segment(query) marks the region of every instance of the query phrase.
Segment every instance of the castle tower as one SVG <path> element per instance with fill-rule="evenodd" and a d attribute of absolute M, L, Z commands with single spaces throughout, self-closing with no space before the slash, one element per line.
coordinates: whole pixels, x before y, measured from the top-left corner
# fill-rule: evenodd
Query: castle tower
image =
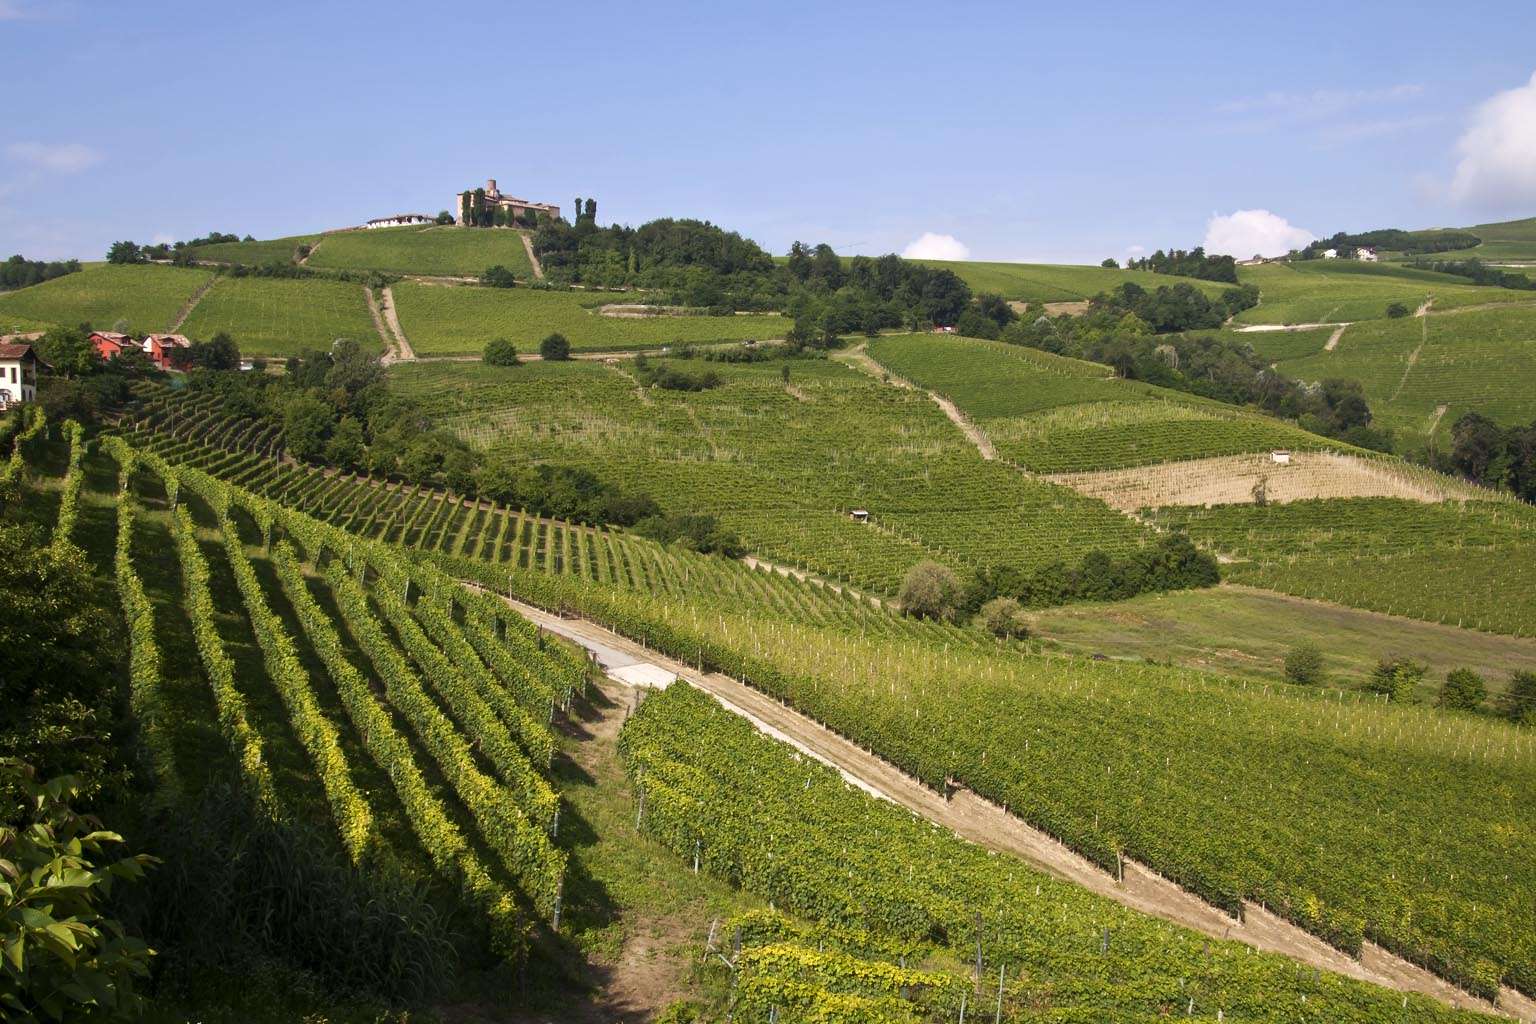
<path fill-rule="evenodd" d="M 493 178 L 487 180 L 486 191 L 487 197 L 491 199 L 499 198 L 499 192 L 497 188 L 496 180 Z"/>

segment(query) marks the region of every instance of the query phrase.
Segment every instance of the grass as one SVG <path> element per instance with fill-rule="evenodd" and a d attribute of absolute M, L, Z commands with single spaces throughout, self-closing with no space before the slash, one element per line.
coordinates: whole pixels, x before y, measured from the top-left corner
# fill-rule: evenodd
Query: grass
<path fill-rule="evenodd" d="M 212 244 L 195 247 L 189 251 L 195 260 L 237 263 L 256 265 L 278 262 L 296 262 L 298 245 L 312 245 L 323 236 L 318 234 L 308 234 L 268 240 L 259 240 Z"/>
<path fill-rule="evenodd" d="M 478 276 L 491 266 L 498 264 L 505 266 L 520 280 L 533 278 L 533 272 L 519 231 L 508 229 L 479 229 L 448 226 L 390 228 L 332 233 L 324 236 L 309 260 L 309 265 L 324 268 L 385 271 L 391 273 L 445 276 Z"/>
<path fill-rule="evenodd" d="M 1347 322 L 1385 318 L 1387 306 L 1399 302 L 1411 310 L 1433 297 L 1436 310 L 1480 304 L 1531 300 L 1529 293 L 1470 284 L 1466 279 L 1401 266 L 1334 260 L 1319 260 L 1239 268 L 1240 281 L 1257 285 L 1261 291 L 1260 305 L 1236 315 L 1240 324 L 1285 324 Z"/>
<path fill-rule="evenodd" d="M 1335 328 L 1325 327 L 1300 330 L 1249 331 L 1191 332 L 1199 336 L 1215 336 L 1224 341 L 1251 347 L 1256 354 L 1271 361 L 1291 360 L 1322 353 Z"/>
<path fill-rule="evenodd" d="M 678 362 L 692 370 L 713 369 L 725 378 L 722 387 L 696 394 L 639 388 L 626 369 L 594 364 L 529 364 L 510 370 L 471 364 L 402 364 L 391 369 L 392 387 L 421 400 L 432 414 L 476 447 L 554 463 L 586 466 L 627 489 L 650 494 L 669 511 L 715 513 L 756 552 L 890 593 L 908 568 L 927 556 L 964 570 L 988 563 L 1032 568 L 1058 558 L 1074 560 L 1093 547 L 1122 553 L 1148 540 L 1146 532 L 1096 500 L 1026 477 L 1011 466 L 983 461 L 971 443 L 921 394 L 892 388 L 835 361 L 791 360 L 789 387 L 779 379 L 783 363 L 736 365 Z M 852 524 L 846 511 L 861 506 L 872 511 L 872 524 Z"/>
<path fill-rule="evenodd" d="M 1083 373 L 1095 365 L 1001 343 L 927 335 L 876 338 L 869 346 L 870 354 L 897 374 L 950 398 L 990 437 L 1003 456 L 1033 471 L 1051 473 L 1108 469 L 1285 448 L 1300 449 L 1342 447 L 1276 419 L 1148 384 L 1109 378 L 1109 367 L 1097 367 L 1096 378 Z"/>
<path fill-rule="evenodd" d="M 1475 258 L 1487 261 L 1536 261 L 1536 217 L 1520 220 L 1478 225 L 1467 229 L 1482 239 L 1482 244 L 1471 249 L 1427 255 L 1424 259 L 1435 260 Z"/>
<path fill-rule="evenodd" d="M 1328 685 L 1354 687 L 1363 684 L 1380 656 L 1403 653 L 1423 661 L 1431 668 L 1418 694 L 1421 700 L 1432 701 L 1447 671 L 1468 666 L 1483 675 L 1493 693 L 1501 691 L 1514 670 L 1536 671 L 1536 642 L 1381 615 L 1346 607 L 1237 586 L 1225 587 L 1147 595 L 1111 604 L 1079 604 L 1033 612 L 1030 616 L 1035 635 L 1066 650 L 1169 663 L 1274 681 L 1283 680 L 1283 657 L 1296 643 L 1313 643 L 1323 652 Z"/>
<path fill-rule="evenodd" d="M 34 321 L 71 325 L 88 322 L 98 329 L 109 329 L 120 321 L 126 322 L 127 330 L 137 334 L 166 331 L 188 299 L 212 276 L 208 270 L 153 266 L 95 265 L 45 283 L 0 295 L 0 323 L 6 323 L 14 316 Z"/>
<path fill-rule="evenodd" d="M 952 270 L 975 291 L 1001 294 L 1005 299 L 1032 302 L 1069 302 L 1086 300 L 1101 292 L 1109 291 L 1126 282 L 1134 282 L 1149 290 L 1182 282 L 1191 284 L 1209 295 L 1215 295 L 1231 285 L 1142 271 L 1135 271 L 1086 266 L 993 262 L 963 262 L 917 260 L 930 267 Z"/>
<path fill-rule="evenodd" d="M 56 325 L 47 322 L 9 314 L 3 311 L 3 306 L 0 306 L 0 335 L 19 333 L 29 333 L 47 330 Z"/>
<path fill-rule="evenodd" d="M 369 312 L 363 285 L 312 278 L 299 280 L 247 277 L 221 277 L 201 300 L 181 330 L 190 336 L 205 340 L 221 330 L 232 335 L 244 355 L 292 356 L 306 349 L 328 349 L 335 338 L 349 337 L 371 351 L 382 347 Z"/>
<path fill-rule="evenodd" d="M 606 303 L 633 301 L 633 293 L 447 287 L 406 282 L 393 287 L 400 322 L 414 350 L 421 355 L 479 354 L 489 339 L 506 336 L 521 352 L 536 352 L 540 340 L 553 331 L 566 335 L 575 350 L 595 351 L 664 346 L 676 343 L 699 343 L 780 338 L 791 325 L 784 317 L 757 314 L 725 317 L 698 316 L 610 317 L 597 314 L 596 307 Z"/>

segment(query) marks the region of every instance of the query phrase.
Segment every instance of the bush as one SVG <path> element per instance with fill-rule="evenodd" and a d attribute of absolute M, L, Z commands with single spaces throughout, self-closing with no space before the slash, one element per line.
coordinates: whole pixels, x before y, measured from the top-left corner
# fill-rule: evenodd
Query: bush
<path fill-rule="evenodd" d="M 1000 597 L 986 602 L 980 609 L 979 622 L 987 631 L 1000 638 L 1023 638 L 1029 636 L 1028 623 L 1021 605 L 1014 598 Z"/>
<path fill-rule="evenodd" d="M 916 564 L 907 572 L 898 594 L 898 600 L 906 614 L 916 617 L 947 621 L 953 618 L 961 599 L 961 585 L 953 571 L 934 561 L 926 560 Z"/>
<path fill-rule="evenodd" d="M 1293 683 L 1312 685 L 1321 682 L 1323 675 L 1323 655 L 1316 645 L 1309 643 L 1301 643 L 1292 647 L 1287 653 L 1284 660 L 1284 673 L 1286 678 Z"/>
<path fill-rule="evenodd" d="M 515 347 L 508 339 L 498 337 L 490 341 L 485 345 L 482 358 L 485 364 L 497 366 L 519 366 L 519 358 Z"/>
<path fill-rule="evenodd" d="M 486 269 L 481 276 L 480 281 L 483 286 L 498 288 L 511 288 L 515 286 L 515 278 L 511 271 L 502 265 L 495 265 Z"/>
<path fill-rule="evenodd" d="M 1416 687 L 1427 671 L 1426 665 L 1406 657 L 1388 656 L 1380 660 L 1367 681 L 1366 687 L 1369 691 L 1385 695 L 1390 701 L 1405 702 L 1412 700 Z"/>
<path fill-rule="evenodd" d="M 563 334 L 556 332 L 545 337 L 540 343 L 540 354 L 542 359 L 552 361 L 561 361 L 570 359 L 570 344 Z"/>
<path fill-rule="evenodd" d="M 1410 312 L 1407 306 L 1401 303 L 1393 303 L 1387 306 L 1386 311 L 1387 317 L 1395 319 L 1409 316 Z"/>
<path fill-rule="evenodd" d="M 1510 684 L 1500 703 L 1501 713 L 1518 724 L 1536 725 L 1536 672 L 1520 671 L 1513 674 Z"/>
<path fill-rule="evenodd" d="M 1481 676 L 1471 669 L 1461 668 L 1448 673 L 1439 695 L 1438 706 L 1455 710 L 1475 711 L 1479 708 L 1486 696 L 1486 685 Z"/>

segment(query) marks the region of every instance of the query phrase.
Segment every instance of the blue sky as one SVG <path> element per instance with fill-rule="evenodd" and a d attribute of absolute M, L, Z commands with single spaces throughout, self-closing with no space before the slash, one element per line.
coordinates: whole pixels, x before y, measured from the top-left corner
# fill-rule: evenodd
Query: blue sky
<path fill-rule="evenodd" d="M 1211 217 L 1260 208 L 1277 216 L 1258 230 L 1458 225 L 1535 214 L 1536 166 L 1536 4 L 1502 3 L 1465 18 L 1442 3 L 1082 4 L 419 4 L 0 1 L 0 62 L 7 84 L 6 118 L 0 124 L 0 252 L 99 258 L 111 240 L 191 237 L 214 229 L 266 237 L 344 226 L 391 212 L 442 209 L 456 190 L 494 176 L 507 192 L 568 207 L 574 195 L 598 197 L 600 220 L 637 224 L 658 215 L 697 216 L 737 229 L 779 253 L 794 239 L 830 242 L 845 253 L 899 251 L 924 233 L 953 237 L 975 258 L 1086 261 L 1205 239 Z"/>

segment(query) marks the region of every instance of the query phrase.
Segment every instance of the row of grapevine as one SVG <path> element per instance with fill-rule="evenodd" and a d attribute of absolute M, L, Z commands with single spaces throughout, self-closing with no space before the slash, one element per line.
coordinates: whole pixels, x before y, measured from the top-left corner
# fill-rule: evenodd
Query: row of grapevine
<path fill-rule="evenodd" d="M 26 465 L 26 447 L 43 435 L 47 425 L 46 415 L 40 406 L 28 405 L 22 407 L 21 414 L 23 425 L 13 436 L 11 452 L 3 466 L 0 466 L 0 500 L 6 500 L 19 484 Z"/>
<path fill-rule="evenodd" d="M 63 429 L 69 444 L 68 464 L 61 493 L 60 504 L 53 534 L 53 543 L 58 544 L 69 543 L 73 535 L 77 518 L 80 492 L 83 481 L 82 461 L 85 453 L 85 441 L 83 428 L 75 420 L 67 420 Z"/>
<path fill-rule="evenodd" d="M 1279 1022 L 1411 1022 L 1484 1020 L 1415 995 L 1404 996 L 1336 975 L 1303 970 L 1286 957 L 1264 954 L 1236 942 L 1215 941 L 1134 912 L 1005 857 L 996 857 L 846 784 L 837 773 L 762 735 L 701 692 L 680 683 L 647 699 L 620 734 L 621 756 L 643 801 L 642 828 L 684 857 L 697 857 L 701 868 L 820 925 L 887 936 L 903 944 L 937 942 L 963 963 L 980 962 L 970 1014 L 984 1019 L 1149 1020 L 1173 1016 Z M 840 981 L 865 998 L 900 998 L 903 969 L 876 965 L 863 950 L 810 950 L 804 945 L 770 941 L 738 962 L 764 972 L 764 983 L 751 993 L 749 1020 L 766 1020 L 768 1007 L 808 998 Z M 940 1019 L 957 1019 L 959 988 L 948 976 L 924 979 Z M 882 1013 L 902 1009 L 882 1002 Z"/>

